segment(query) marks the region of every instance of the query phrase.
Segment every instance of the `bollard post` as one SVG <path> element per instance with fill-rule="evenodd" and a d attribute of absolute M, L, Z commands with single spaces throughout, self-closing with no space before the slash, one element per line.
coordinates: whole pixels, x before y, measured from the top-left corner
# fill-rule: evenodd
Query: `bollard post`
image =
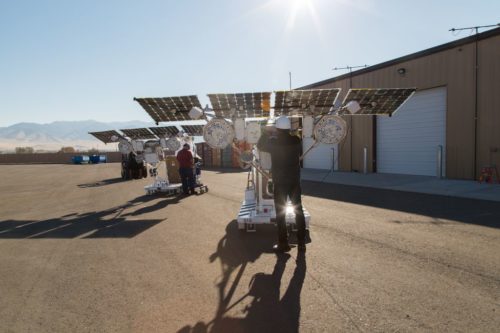
<path fill-rule="evenodd" d="M 332 147 L 331 150 L 332 148 L 332 163 L 331 172 L 333 173 L 335 169 L 335 148 Z"/>
<path fill-rule="evenodd" d="M 369 148 L 365 147 L 363 149 L 363 173 L 366 174 L 368 173 L 368 149 Z"/>
<path fill-rule="evenodd" d="M 437 148 L 437 170 L 436 175 L 438 179 L 441 179 L 442 177 L 442 149 L 443 149 L 442 145 L 438 145 Z"/>

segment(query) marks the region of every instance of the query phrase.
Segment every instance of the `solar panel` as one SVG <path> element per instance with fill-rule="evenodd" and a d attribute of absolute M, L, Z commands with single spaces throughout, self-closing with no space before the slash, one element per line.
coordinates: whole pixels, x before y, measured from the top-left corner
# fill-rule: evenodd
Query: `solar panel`
<path fill-rule="evenodd" d="M 216 117 L 229 118 L 242 118 L 265 117 L 269 116 L 271 92 L 257 92 L 255 93 L 218 94 L 208 94 L 212 107 L 215 113 Z"/>
<path fill-rule="evenodd" d="M 156 135 L 159 137 L 171 137 L 177 135 L 179 132 L 178 128 L 175 126 L 166 126 L 164 127 L 150 127 L 149 130 L 150 130 Z"/>
<path fill-rule="evenodd" d="M 125 135 L 126 136 L 133 140 L 144 139 L 156 139 L 156 136 L 147 128 L 138 128 L 136 129 L 121 129 L 120 131 L 124 133 Z"/>
<path fill-rule="evenodd" d="M 90 132 L 88 133 L 92 135 L 95 137 L 99 140 L 106 144 L 108 143 L 117 142 L 111 139 L 114 136 L 118 138 L 124 137 L 121 134 L 114 130 L 108 130 L 110 131 Z"/>
<path fill-rule="evenodd" d="M 201 108 L 201 105 L 196 95 L 191 95 L 189 96 L 168 97 L 158 98 L 134 98 L 153 119 L 156 123 L 163 122 L 174 121 L 191 120 L 188 114 L 191 109 L 195 106 Z"/>
<path fill-rule="evenodd" d="M 203 129 L 204 125 L 181 125 L 182 128 L 185 133 L 192 136 L 202 136 L 203 134 Z"/>
<path fill-rule="evenodd" d="M 325 114 L 329 112 L 331 108 L 335 103 L 341 89 L 339 88 L 333 88 L 331 89 L 322 89 L 300 90 L 276 91 L 275 94 L 275 103 L 274 110 L 276 116 L 283 115 L 289 115 L 298 114 L 302 115 L 313 114 Z"/>
<path fill-rule="evenodd" d="M 390 116 L 399 109 L 402 104 L 407 101 L 416 90 L 416 88 L 392 88 L 390 89 L 350 89 L 343 101 L 342 105 L 346 105 L 349 101 L 357 101 L 361 108 L 355 115 L 388 115 Z"/>

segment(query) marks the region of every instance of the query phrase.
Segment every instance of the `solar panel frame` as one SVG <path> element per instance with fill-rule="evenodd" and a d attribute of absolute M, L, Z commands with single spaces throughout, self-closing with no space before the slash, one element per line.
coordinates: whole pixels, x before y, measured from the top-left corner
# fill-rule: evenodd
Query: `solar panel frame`
<path fill-rule="evenodd" d="M 266 117 L 270 115 L 271 92 L 254 92 L 250 93 L 215 94 L 208 94 L 212 107 L 216 117 L 227 118 L 243 118 Z"/>
<path fill-rule="evenodd" d="M 275 101 L 274 110 L 275 116 L 286 115 L 310 115 L 327 114 L 335 104 L 341 90 L 340 88 L 331 88 L 329 89 L 317 89 L 297 90 L 275 91 Z"/>
<path fill-rule="evenodd" d="M 351 101 L 357 101 L 361 108 L 355 115 L 384 115 L 391 116 L 415 93 L 416 88 L 354 88 L 349 90 L 341 104 L 344 106 Z"/>
<path fill-rule="evenodd" d="M 187 134 L 193 136 L 202 136 L 203 134 L 203 129 L 205 125 L 181 125 L 182 130 Z"/>
<path fill-rule="evenodd" d="M 87 132 L 99 140 L 106 144 L 108 143 L 112 143 L 117 142 L 110 139 L 114 136 L 121 138 L 124 136 L 114 130 L 109 130 L 107 131 L 91 132 Z"/>
<path fill-rule="evenodd" d="M 187 95 L 185 96 L 164 97 L 154 98 L 133 98 L 136 100 L 158 125 L 159 122 L 180 121 L 185 120 L 192 120 L 189 116 L 189 111 L 194 107 L 202 108 L 197 95 Z"/>
<path fill-rule="evenodd" d="M 151 132 L 148 128 L 137 128 L 133 129 L 120 129 L 121 132 L 126 136 L 133 140 L 150 139 L 157 139 L 156 135 Z"/>
<path fill-rule="evenodd" d="M 149 127 L 149 130 L 159 137 L 168 137 L 175 136 L 180 132 L 178 128 L 175 126 L 163 126 L 161 127 Z"/>

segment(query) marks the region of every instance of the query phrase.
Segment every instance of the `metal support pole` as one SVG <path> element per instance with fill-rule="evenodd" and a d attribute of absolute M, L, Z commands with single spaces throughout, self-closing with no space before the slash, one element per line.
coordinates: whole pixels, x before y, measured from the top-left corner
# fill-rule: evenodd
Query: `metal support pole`
<path fill-rule="evenodd" d="M 331 172 L 333 173 L 335 169 L 335 149 L 334 147 L 330 148 L 332 149 L 332 163 Z"/>
<path fill-rule="evenodd" d="M 369 148 L 365 147 L 363 149 L 363 173 L 366 174 L 368 173 L 368 149 Z"/>
<path fill-rule="evenodd" d="M 438 179 L 441 179 L 442 177 L 442 152 L 443 148 L 442 145 L 438 145 L 437 148 L 437 170 L 436 175 Z"/>

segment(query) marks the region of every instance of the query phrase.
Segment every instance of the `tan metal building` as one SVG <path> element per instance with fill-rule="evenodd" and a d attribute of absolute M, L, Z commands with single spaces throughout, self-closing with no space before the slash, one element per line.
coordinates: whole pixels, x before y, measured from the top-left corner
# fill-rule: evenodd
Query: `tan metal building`
<path fill-rule="evenodd" d="M 437 109 L 441 98 L 443 121 L 440 130 L 443 134 L 444 145 L 443 158 L 443 173 L 446 178 L 459 179 L 478 179 L 481 168 L 492 163 L 500 167 L 500 27 L 482 33 L 412 54 L 306 86 L 301 89 L 342 87 L 341 101 L 350 88 L 393 88 L 416 87 L 418 92 L 411 99 L 423 101 L 405 113 L 413 117 L 406 120 L 410 126 L 399 134 L 392 128 L 392 136 L 383 136 L 389 131 L 383 124 L 391 125 L 391 118 L 395 119 L 400 110 L 393 117 L 384 119 L 379 116 L 350 116 L 346 117 L 351 129 L 345 141 L 339 145 L 339 169 L 343 171 L 362 171 L 364 166 L 363 153 L 364 148 L 368 148 L 368 172 L 385 172 L 391 170 L 390 165 L 405 158 L 403 152 L 398 153 L 396 148 L 388 148 L 381 142 L 395 142 L 417 125 L 420 116 L 424 119 L 425 110 L 433 98 Z M 421 137 L 416 140 L 408 137 L 408 144 L 417 144 L 420 139 L 424 140 L 427 134 L 423 128 Z M 405 170 L 406 166 L 402 165 L 396 173 L 413 173 Z M 410 156 L 418 156 L 417 151 Z M 433 111 L 426 113 L 432 115 Z"/>

